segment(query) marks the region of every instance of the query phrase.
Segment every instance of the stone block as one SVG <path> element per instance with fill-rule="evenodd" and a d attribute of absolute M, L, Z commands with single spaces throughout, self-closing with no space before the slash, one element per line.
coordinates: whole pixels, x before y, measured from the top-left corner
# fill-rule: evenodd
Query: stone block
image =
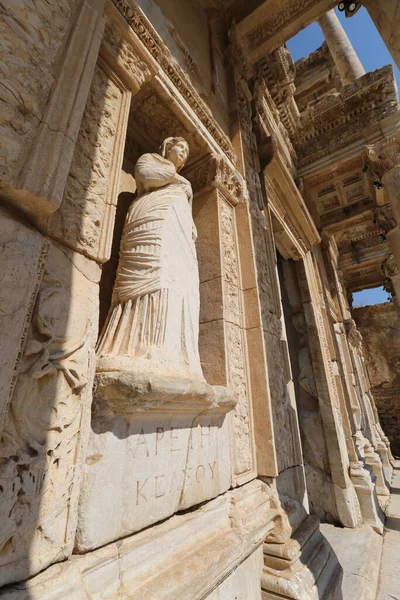
<path fill-rule="evenodd" d="M 230 491 L 195 510 L 186 512 L 137 534 L 83 555 L 75 555 L 61 564 L 52 566 L 47 570 L 21 584 L 0 591 L 0 598 L 6 600 L 111 600 L 124 597 L 136 600 L 213 600 L 259 600 L 262 544 L 263 540 L 274 528 L 277 514 L 271 495 L 271 487 L 256 479 L 236 490 Z"/>
<path fill-rule="evenodd" d="M 204 382 L 150 375 L 141 376 L 124 373 L 99 373 L 96 380 L 97 396 L 93 405 L 92 427 L 84 472 L 84 480 L 80 501 L 77 546 L 80 551 L 92 549 L 140 530 L 177 512 L 215 497 L 228 489 L 232 481 L 230 457 L 229 420 L 227 413 L 236 404 L 225 388 L 212 387 Z"/>

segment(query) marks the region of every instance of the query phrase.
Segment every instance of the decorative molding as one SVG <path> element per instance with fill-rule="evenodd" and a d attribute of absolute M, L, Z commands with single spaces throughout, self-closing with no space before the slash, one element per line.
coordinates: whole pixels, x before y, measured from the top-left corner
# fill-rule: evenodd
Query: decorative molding
<path fill-rule="evenodd" d="M 314 3 L 314 0 L 287 0 L 281 9 L 277 11 L 273 11 L 271 18 L 262 22 L 255 27 L 246 35 L 246 39 L 248 47 L 251 51 L 259 47 L 281 29 L 283 25 L 288 23 L 302 16 L 305 10 Z"/>
<path fill-rule="evenodd" d="M 371 73 L 366 74 L 344 88 L 341 93 L 324 94 L 321 99 L 309 106 L 302 116 L 302 128 L 291 138 L 299 159 L 299 168 L 302 169 L 349 146 L 358 142 L 362 143 L 366 130 L 384 119 L 396 117 L 398 113 L 398 102 L 392 67 L 387 65 Z"/>
<path fill-rule="evenodd" d="M 233 207 L 248 200 L 248 194 L 246 185 L 244 180 L 240 173 L 232 168 L 227 162 L 222 155 L 214 153 L 209 155 L 199 163 L 195 163 L 190 169 L 184 171 L 185 176 L 191 181 L 195 193 L 211 188 L 216 188 L 220 190 Z"/>
<path fill-rule="evenodd" d="M 117 124 L 113 141 L 113 149 L 110 162 L 108 177 L 107 195 L 105 201 L 105 208 L 102 226 L 98 244 L 98 261 L 105 262 L 110 258 L 114 228 L 116 208 L 118 199 L 118 192 L 123 160 L 125 143 L 131 97 L 131 94 L 115 74 L 111 72 L 107 66 L 100 61 L 99 64 L 112 81 L 119 89 L 121 93 Z"/>
<path fill-rule="evenodd" d="M 107 4 L 106 11 L 106 20 L 100 53 L 104 57 L 105 61 L 112 69 L 120 72 L 132 92 L 136 94 L 144 84 L 150 81 L 156 73 L 157 67 L 153 64 L 148 64 L 144 56 L 143 49 L 137 38 L 120 14 L 112 5 Z"/>
<path fill-rule="evenodd" d="M 150 53 L 166 74 L 189 105 L 194 111 L 202 123 L 221 148 L 232 162 L 236 163 L 236 157 L 231 143 L 229 139 L 215 120 L 210 110 L 192 85 L 188 77 L 184 71 L 176 62 L 171 53 L 166 47 L 161 38 L 154 29 L 138 6 L 129 0 L 112 0 L 113 3 Z"/>

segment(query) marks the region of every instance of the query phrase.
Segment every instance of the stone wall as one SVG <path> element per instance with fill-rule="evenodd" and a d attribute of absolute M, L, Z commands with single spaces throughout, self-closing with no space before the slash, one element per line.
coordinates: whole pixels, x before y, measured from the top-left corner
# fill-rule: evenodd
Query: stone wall
<path fill-rule="evenodd" d="M 391 442 L 392 450 L 394 454 L 400 455 L 400 327 L 398 314 L 394 303 L 389 302 L 365 307 L 353 308 L 353 315 L 363 338 L 363 347 L 373 394 L 383 429 Z"/>
<path fill-rule="evenodd" d="M 9 600 L 94 599 L 205 600 L 317 597 L 339 598 L 340 568 L 309 509 L 308 496 L 315 513 L 354 528 L 364 519 L 349 472 L 354 451 L 332 332 L 334 320 L 318 254 L 320 237 L 293 178 L 296 155 L 288 134 L 298 122 L 293 101 L 285 112 L 281 94 L 272 97 L 261 74 L 254 88 L 253 74 L 223 13 L 200 1 L 135 0 L 7 0 L 0 5 L 4 18 L 2 75 L 6 84 L 2 96 L 4 156 L 0 182 L 0 228 L 4 234 L 0 250 L 0 337 L 7 347 L 0 354 L 0 583 L 0 597 Z M 297 301 L 289 284 L 284 299 L 277 269 L 277 246 L 297 272 Z M 275 53 L 269 73 L 284 72 L 283 87 L 288 83 L 292 67 L 286 50 Z M 139 271 L 140 291 L 119 297 L 118 277 L 123 273 L 130 286 Z M 108 320 L 98 333 L 101 303 L 111 307 Z M 287 327 L 283 305 L 295 302 L 292 323 Z M 165 278 L 142 289 L 144 279 L 160 271 Z M 369 451 L 379 472 L 375 432 Z M 122 231 L 122 218 L 134 197 L 137 201 L 128 211 L 128 226 Z M 260 130 L 274 142 L 259 147 Z M 270 166 L 264 159 L 268 148 L 275 153 Z M 139 157 L 151 166 L 141 175 Z M 366 435 L 377 425 L 372 414 Z M 289 345 L 298 355 L 290 365 Z"/>

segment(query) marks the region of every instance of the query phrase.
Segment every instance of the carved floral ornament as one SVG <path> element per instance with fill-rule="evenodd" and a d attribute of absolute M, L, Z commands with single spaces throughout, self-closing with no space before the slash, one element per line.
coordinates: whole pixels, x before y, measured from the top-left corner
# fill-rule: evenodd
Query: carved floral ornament
<path fill-rule="evenodd" d="M 230 141 L 213 117 L 211 111 L 192 85 L 189 78 L 185 72 L 175 61 L 160 37 L 139 8 L 132 0 L 112 0 L 112 2 L 152 56 L 162 68 L 171 81 L 182 96 L 192 109 L 211 135 L 233 163 L 235 164 L 236 158 L 232 145 Z"/>
<path fill-rule="evenodd" d="M 400 131 L 395 134 L 373 145 L 367 146 L 367 157 L 369 161 L 373 162 L 375 167 L 379 170 L 381 176 L 383 177 L 389 173 L 393 169 L 400 167 Z"/>
<path fill-rule="evenodd" d="M 222 155 L 214 153 L 210 155 L 200 164 L 194 165 L 186 174 L 192 182 L 194 192 L 202 191 L 208 188 L 215 187 L 219 189 L 223 193 L 233 206 L 248 201 L 248 194 L 245 182 L 240 173 L 231 167 Z"/>

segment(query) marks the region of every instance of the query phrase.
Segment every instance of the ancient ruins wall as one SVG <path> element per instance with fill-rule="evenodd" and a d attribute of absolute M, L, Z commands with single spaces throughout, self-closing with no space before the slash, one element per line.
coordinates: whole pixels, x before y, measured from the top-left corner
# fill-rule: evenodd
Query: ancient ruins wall
<path fill-rule="evenodd" d="M 75 556 L 64 566 L 21 586 L 16 597 L 43 598 L 59 586 L 72 598 L 97 592 L 97 578 L 108 579 L 109 593 L 121 582 L 121 571 L 128 569 L 124 588 L 131 594 L 172 585 L 172 597 L 203 598 L 245 560 L 250 562 L 223 586 L 242 586 L 244 596 L 260 597 L 261 544 L 284 514 L 272 485 L 257 480 L 257 456 L 264 475 L 273 477 L 277 470 L 266 361 L 258 363 L 264 352 L 245 182 L 229 161 L 234 155 L 229 142 L 196 92 L 171 58 L 139 9 L 132 13 L 128 5 L 121 5 L 122 16 L 110 1 L 101 19 L 102 4 L 82 1 L 76 18 L 71 15 L 69 41 L 85 31 L 79 15 L 88 9 L 97 28 L 73 73 L 79 102 L 72 105 L 70 119 L 57 140 L 47 122 L 38 127 L 22 180 L 11 169 L 3 186 L 7 191 L 7 204 L 2 210 L 2 223 L 9 243 L 2 247 L 6 286 L 2 286 L 2 324 L 8 341 L 4 362 L 3 413 L 2 506 L 1 585 L 20 581 L 75 553 L 104 547 L 85 557 Z M 198 248 L 202 310 L 200 351 L 206 380 L 191 388 L 176 379 L 173 388 L 165 379 L 151 379 L 153 398 L 146 413 L 131 407 L 133 392 L 141 387 L 102 372 L 95 375 L 101 266 L 110 257 L 124 148 L 132 96 L 136 99 L 134 118 L 151 151 L 169 134 L 179 134 L 188 139 L 196 169 L 186 172 L 195 190 L 194 215 L 199 237 Z M 45 110 L 58 109 L 69 66 L 68 43 L 65 56 Z M 123 568 L 124 552 L 113 543 L 153 524 L 151 543 L 147 535 L 130 537 L 125 555 L 131 566 Z M 186 564 L 187 579 L 180 576 L 181 555 L 193 555 L 193 569 Z M 192 509 L 186 518 L 171 519 L 167 526 L 154 524 L 184 509 Z M 140 89 L 150 82 L 153 102 L 139 95 Z M 63 165 L 57 178 L 52 177 L 50 165 Z M 204 509 L 195 510 L 197 504 L 219 497 Z M 162 551 L 155 571 L 154 544 Z M 64 11 L 51 17 L 68 25 Z M 43 148 L 44 163 L 39 165 L 39 148 Z M 170 575 L 165 577 L 165 564 L 169 563 Z M 157 62 L 169 69 L 167 77 Z M 13 323 L 4 317 L 11 311 Z M 96 402 L 92 405 L 93 382 Z M 106 562 L 112 570 L 103 571 Z"/>
<path fill-rule="evenodd" d="M 400 343 L 400 329 L 398 315 L 395 304 L 391 302 L 377 305 L 353 308 L 352 313 L 362 336 L 362 342 L 371 388 L 383 429 L 391 443 L 392 453 L 400 454 L 400 386 L 399 365 Z"/>
<path fill-rule="evenodd" d="M 5 343 L 0 355 L 1 502 L 0 597 L 15 600 L 99 598 L 231 599 L 233 593 L 244 599 L 297 596 L 299 583 L 306 596 L 336 595 L 342 574 L 335 555 L 319 530 L 317 517 L 310 515 L 303 456 L 329 470 L 328 498 L 319 513 L 352 528 L 366 519 L 352 472 L 354 448 L 343 374 L 334 331 L 338 321 L 329 307 L 319 236 L 293 178 L 296 156 L 289 135 L 298 121 L 290 81 L 292 65 L 284 48 L 274 53 L 272 67 L 283 70 L 290 97 L 286 104 L 278 93 L 284 123 L 261 74 L 254 85 L 253 73 L 228 29 L 221 33 L 218 19 L 200 3 L 115 0 L 38 0 L 34 6 L 27 2 L 8 3 L 4 23 L 4 118 L 0 221 L 3 238 L 1 247 L 0 336 Z M 155 252 L 159 241 L 147 212 L 131 222 L 121 231 L 127 200 L 148 200 L 148 190 L 158 198 L 160 213 L 171 199 L 183 201 L 186 230 L 178 214 L 169 233 L 169 274 L 178 287 L 157 306 L 152 290 L 138 296 L 151 296 L 136 329 L 135 297 L 124 303 L 112 279 L 132 271 L 129 242 L 118 267 L 116 247 L 128 239 L 133 221 Z M 357 335 L 349 325 L 354 339 L 348 352 L 363 404 L 362 432 L 369 445 L 370 461 L 387 450 L 380 437 Z M 297 294 L 293 327 L 287 325 L 282 304 L 289 302 L 279 283 L 276 249 L 295 265 Z M 143 355 L 106 350 L 123 342 L 129 346 L 139 331 Z M 133 164 L 145 154 L 152 167 L 143 180 L 133 178 Z M 112 324 L 128 306 L 132 327 L 113 330 Z M 298 362 L 290 363 L 289 346 L 299 333 Z M 100 319 L 100 301 L 104 311 L 111 305 L 109 322 Z M 298 419 L 298 405 L 303 419 L 303 449 Z M 154 343 L 169 328 L 164 347 Z M 152 182 L 165 176 L 169 183 L 157 186 Z M 177 146 L 186 157 L 178 165 Z M 317 431 L 313 448 L 308 433 Z M 310 403 L 312 423 L 305 423 Z M 232 53 L 235 68 L 224 58 Z M 297 405 L 294 378 L 301 396 Z M 167 253 L 159 257 L 164 268 Z"/>

